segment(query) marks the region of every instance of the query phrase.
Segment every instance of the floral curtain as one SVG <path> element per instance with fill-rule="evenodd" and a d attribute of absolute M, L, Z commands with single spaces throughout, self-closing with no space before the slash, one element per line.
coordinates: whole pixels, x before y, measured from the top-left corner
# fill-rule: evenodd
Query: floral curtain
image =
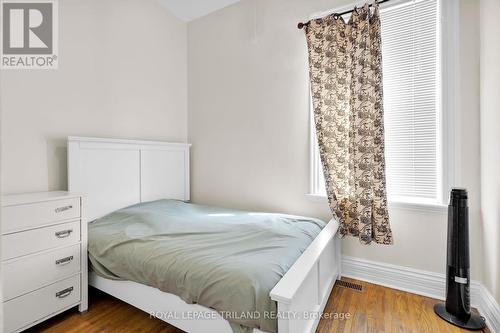
<path fill-rule="evenodd" d="M 314 119 L 330 208 L 333 214 L 339 219 L 341 236 L 349 235 L 356 237 L 364 244 L 373 242 L 392 245 L 393 241 L 387 206 L 385 172 L 382 82 L 381 43 L 379 8 L 375 2 L 372 13 L 368 4 L 361 8 L 356 8 L 347 22 L 336 14 L 311 21 L 305 28 L 309 54 L 310 76 L 314 110 Z"/>

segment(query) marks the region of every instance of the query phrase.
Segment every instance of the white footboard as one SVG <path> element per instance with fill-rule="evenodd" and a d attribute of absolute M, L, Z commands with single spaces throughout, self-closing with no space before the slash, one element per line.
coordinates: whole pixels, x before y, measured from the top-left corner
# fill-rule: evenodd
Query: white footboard
<path fill-rule="evenodd" d="M 337 221 L 332 219 L 273 289 L 269 296 L 278 303 L 278 333 L 311 333 L 315 331 L 320 319 L 320 315 L 325 306 L 336 279 L 340 277 L 341 260 L 340 255 L 340 239 L 336 236 L 339 226 Z"/>

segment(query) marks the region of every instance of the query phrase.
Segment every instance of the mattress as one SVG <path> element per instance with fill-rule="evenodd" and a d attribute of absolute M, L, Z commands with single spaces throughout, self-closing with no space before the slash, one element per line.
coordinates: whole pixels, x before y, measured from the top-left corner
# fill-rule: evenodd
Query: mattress
<path fill-rule="evenodd" d="M 325 226 L 322 220 L 297 216 L 240 211 L 197 205 L 174 200 L 160 200 L 152 202 L 137 204 L 114 212 L 89 224 L 89 257 L 92 269 L 100 276 L 111 279 L 128 280 L 151 286 L 179 296 L 187 303 L 196 303 L 218 311 L 228 320 L 234 332 L 248 332 L 253 328 L 277 333 L 276 304 L 268 295 L 271 290 Z"/>

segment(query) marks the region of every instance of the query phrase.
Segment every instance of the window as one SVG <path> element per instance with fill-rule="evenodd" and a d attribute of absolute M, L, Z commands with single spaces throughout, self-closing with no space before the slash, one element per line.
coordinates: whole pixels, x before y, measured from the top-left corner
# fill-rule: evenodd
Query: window
<path fill-rule="evenodd" d="M 441 56 L 439 8 L 441 0 L 411 0 L 395 2 L 381 9 L 383 73 L 386 169 L 388 201 L 417 204 L 440 204 L 444 201 L 443 189 L 446 184 L 443 159 L 445 155 L 444 146 L 443 105 L 441 95 Z M 311 190 L 314 195 L 325 195 L 324 180 L 313 125 L 312 136 Z"/>

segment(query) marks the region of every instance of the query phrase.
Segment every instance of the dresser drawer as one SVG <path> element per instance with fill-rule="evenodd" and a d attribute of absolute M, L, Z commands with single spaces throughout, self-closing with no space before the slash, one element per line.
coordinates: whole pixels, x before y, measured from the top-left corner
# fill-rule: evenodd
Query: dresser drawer
<path fill-rule="evenodd" d="M 37 254 L 23 257 L 4 262 L 2 263 L 3 281 L 4 301 L 8 300 L 70 276 L 74 275 L 80 271 L 80 244 Z"/>
<path fill-rule="evenodd" d="M 3 207 L 2 214 L 2 233 L 9 233 L 13 232 L 55 223 L 66 220 L 74 219 L 80 217 L 80 198 L 69 198 L 67 199 L 55 200 L 43 202 L 16 205 Z"/>
<path fill-rule="evenodd" d="M 80 221 L 75 221 L 62 224 L 25 231 L 2 236 L 2 254 L 3 260 L 7 260 L 13 258 L 57 247 L 76 244 L 80 241 Z"/>
<path fill-rule="evenodd" d="M 4 303 L 4 316 L 5 332 L 12 332 L 38 321 L 42 321 L 46 317 L 72 305 L 76 305 L 80 300 L 80 276 L 79 274 L 72 277 L 11 300 Z"/>

